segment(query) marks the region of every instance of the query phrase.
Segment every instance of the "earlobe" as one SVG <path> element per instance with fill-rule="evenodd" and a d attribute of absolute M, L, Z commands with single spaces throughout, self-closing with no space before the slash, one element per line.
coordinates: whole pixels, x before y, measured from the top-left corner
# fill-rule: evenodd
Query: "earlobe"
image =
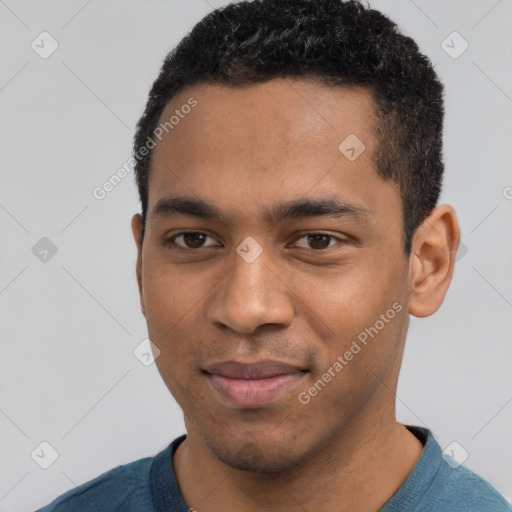
<path fill-rule="evenodd" d="M 138 285 L 141 308 L 142 313 L 145 317 L 145 308 L 143 292 L 142 281 L 142 250 L 143 246 L 142 239 L 142 229 L 143 225 L 142 218 L 140 214 L 135 214 L 132 218 L 131 223 L 131 227 L 134 240 L 136 244 L 137 249 L 136 270 L 136 276 Z"/>
<path fill-rule="evenodd" d="M 421 317 L 431 316 L 441 306 L 452 279 L 456 254 L 460 239 L 460 230 L 455 211 L 450 205 L 440 205 L 434 209 L 418 228 L 414 236 L 409 264 L 410 268 L 410 289 L 409 312 L 412 316 Z"/>

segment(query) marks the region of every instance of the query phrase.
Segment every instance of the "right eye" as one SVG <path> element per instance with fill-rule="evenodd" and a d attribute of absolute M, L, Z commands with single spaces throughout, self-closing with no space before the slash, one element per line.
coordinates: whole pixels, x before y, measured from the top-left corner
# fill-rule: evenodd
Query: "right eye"
<path fill-rule="evenodd" d="M 168 246 L 176 245 L 182 249 L 189 250 L 199 249 L 205 247 L 210 247 L 215 244 L 204 245 L 205 240 L 209 238 L 214 241 L 212 237 L 203 232 L 191 231 L 182 231 L 170 237 L 165 240 L 165 245 Z M 181 239 L 181 244 L 177 241 Z"/>

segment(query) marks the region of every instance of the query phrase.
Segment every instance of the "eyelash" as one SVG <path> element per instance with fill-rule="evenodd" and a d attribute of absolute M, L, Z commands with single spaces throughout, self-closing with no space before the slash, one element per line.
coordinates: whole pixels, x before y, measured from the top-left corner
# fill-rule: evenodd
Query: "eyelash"
<path fill-rule="evenodd" d="M 195 248 L 190 248 L 181 246 L 175 243 L 176 239 L 185 234 L 191 234 L 204 235 L 213 239 L 213 237 L 204 232 L 196 231 L 180 231 L 164 241 L 164 245 L 169 246 L 176 246 L 180 249 L 186 251 L 196 251 L 209 248 L 210 246 Z M 295 242 L 304 238 L 308 236 L 325 236 L 338 241 L 342 243 L 347 241 L 335 236 L 328 232 L 319 232 L 313 231 L 304 233 L 299 237 L 295 241 Z M 334 246 L 329 246 L 322 249 L 309 249 L 315 252 L 319 252 L 329 250 Z"/>

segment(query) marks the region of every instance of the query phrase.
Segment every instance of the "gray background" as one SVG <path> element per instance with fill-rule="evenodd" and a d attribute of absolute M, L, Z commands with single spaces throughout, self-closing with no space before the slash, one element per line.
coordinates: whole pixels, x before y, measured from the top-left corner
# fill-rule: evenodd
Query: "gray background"
<path fill-rule="evenodd" d="M 181 413 L 153 366 L 144 366 L 132 352 L 147 335 L 144 319 L 140 312 L 134 272 L 135 250 L 129 226 L 131 215 L 139 209 L 132 173 L 100 202 L 91 195 L 130 157 L 133 130 L 165 54 L 209 11 L 225 1 L 29 1 L 0 0 L 0 104 L 1 156 L 0 227 L 2 235 L 0 254 L 0 511 L 29 511 L 50 501 L 59 494 L 115 466 L 159 451 L 184 430 Z M 451 203 L 458 212 L 466 252 L 461 250 L 452 286 L 440 311 L 429 319 L 412 319 L 397 396 L 398 420 L 431 428 L 443 448 L 455 440 L 470 454 L 464 464 L 484 476 L 511 501 L 512 497 L 512 343 L 512 174 L 510 170 L 512 113 L 512 0 L 467 1 L 385 0 L 371 3 L 391 16 L 432 60 L 446 88 L 445 160 L 447 173 L 442 201 Z M 45 471 L 30 455 L 45 440 L 58 452 L 58 459 Z M 48 59 L 41 58 L 30 46 L 46 30 L 60 45 Z M 455 60 L 440 45 L 455 30 L 469 43 L 469 48 Z M 45 236 L 59 249 L 43 263 L 31 250 Z M 44 446 L 38 461 L 51 456 Z M 450 43 L 457 51 L 461 41 Z"/>

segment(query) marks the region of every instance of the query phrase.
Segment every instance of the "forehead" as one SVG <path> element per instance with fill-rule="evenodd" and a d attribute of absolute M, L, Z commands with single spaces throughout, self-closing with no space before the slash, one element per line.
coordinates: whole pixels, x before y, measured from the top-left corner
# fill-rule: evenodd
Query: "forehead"
<path fill-rule="evenodd" d="M 371 93 L 367 89 L 325 85 L 318 82 L 287 79 L 274 79 L 264 83 L 239 87 L 211 84 L 201 84 L 184 89 L 166 107 L 160 118 L 160 124 L 167 127 L 154 150 L 149 188 L 149 212 L 162 197 L 170 194 L 193 195 L 215 202 L 223 202 L 246 210 L 268 198 L 271 204 L 277 196 L 286 201 L 310 195 L 330 195 L 338 193 L 362 206 L 378 199 L 378 187 L 390 186 L 377 176 L 372 157 L 376 143 L 373 131 L 375 117 Z"/>
<path fill-rule="evenodd" d="M 170 119 L 182 110 L 191 110 L 185 107 L 193 98 L 198 104 L 170 130 L 175 136 L 180 137 L 180 133 L 194 130 L 196 138 L 210 142 L 229 140 L 233 148 L 243 146 L 259 156 L 274 150 L 281 154 L 287 148 L 298 154 L 309 149 L 311 145 L 322 145 L 326 150 L 328 143 L 335 155 L 339 144 L 349 133 L 357 133 L 367 144 L 372 145 L 373 139 L 374 114 L 372 94 L 368 88 L 325 85 L 317 80 L 273 79 L 264 83 L 236 87 L 217 84 L 201 84 L 186 88 L 171 100 L 161 115 L 160 124 Z"/>

